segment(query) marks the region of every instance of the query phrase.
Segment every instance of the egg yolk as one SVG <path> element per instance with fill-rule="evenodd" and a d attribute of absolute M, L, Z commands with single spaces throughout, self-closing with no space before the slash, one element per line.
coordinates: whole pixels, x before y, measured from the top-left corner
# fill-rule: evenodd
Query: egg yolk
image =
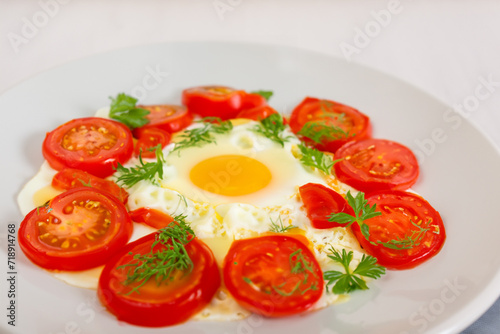
<path fill-rule="evenodd" d="M 252 158 L 239 155 L 222 155 L 209 158 L 200 162 L 191 169 L 190 174 L 191 181 L 198 187 L 206 191 L 220 195 L 231 196 L 239 196 L 253 193 L 267 186 L 272 179 L 272 175 L 269 169 L 262 163 Z"/>

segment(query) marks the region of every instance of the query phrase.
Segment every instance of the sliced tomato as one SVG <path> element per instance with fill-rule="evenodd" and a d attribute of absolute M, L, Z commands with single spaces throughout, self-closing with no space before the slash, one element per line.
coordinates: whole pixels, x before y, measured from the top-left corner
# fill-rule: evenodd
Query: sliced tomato
<path fill-rule="evenodd" d="M 419 167 L 416 158 L 409 148 L 403 145 L 392 141 L 380 139 L 368 139 L 366 140 L 350 143 L 340 148 L 335 155 L 335 159 L 344 159 L 334 165 L 334 170 L 336 175 L 339 180 L 357 189 L 365 192 L 381 190 L 403 190 L 407 189 L 415 183 L 419 174 Z"/>
<path fill-rule="evenodd" d="M 123 164 L 130 159 L 133 151 L 133 144 L 132 135 L 129 129 L 121 123 L 112 120 L 95 117 L 75 119 L 60 126 L 47 134 L 43 143 L 43 147 L 42 151 L 45 158 L 53 169 L 60 170 L 67 168 L 72 168 L 84 170 L 96 176 L 102 177 L 106 177 L 112 174 L 119 163 Z"/>
<path fill-rule="evenodd" d="M 349 106 L 332 101 L 309 97 L 306 97 L 292 112 L 289 125 L 294 133 L 302 133 L 307 128 L 309 129 L 308 134 L 303 137 L 309 144 L 314 145 L 317 149 L 334 153 L 343 145 L 349 141 L 365 139 L 371 137 L 371 124 L 368 116 Z"/>
<path fill-rule="evenodd" d="M 57 270 L 84 270 L 105 264 L 110 257 L 127 243 L 132 233 L 133 225 L 124 205 L 114 197 L 96 189 L 90 188 L 76 188 L 67 191 L 53 198 L 46 206 L 37 208 L 30 212 L 21 223 L 18 234 L 20 247 L 28 258 L 36 264 L 46 269 Z"/>
<path fill-rule="evenodd" d="M 240 305 L 253 312 L 270 317 L 280 317 L 299 313 L 308 309 L 321 297 L 323 290 L 323 275 L 320 267 L 313 254 L 308 247 L 297 239 L 289 236 L 279 235 L 272 235 L 234 241 L 224 260 L 223 272 L 224 282 L 228 290 Z"/>
<path fill-rule="evenodd" d="M 159 210 L 147 207 L 143 207 L 145 208 L 141 208 L 128 212 L 133 222 L 143 223 L 154 228 L 159 229 L 166 227 L 174 220 L 171 216 Z"/>
<path fill-rule="evenodd" d="M 221 86 L 200 86 L 186 89 L 182 93 L 182 102 L 190 111 L 203 117 L 218 117 L 224 120 L 235 118 L 238 113 L 241 109 L 243 102 L 243 97 L 246 93 L 240 90 L 236 90 L 232 88 Z"/>
<path fill-rule="evenodd" d="M 140 286 L 144 282 L 136 282 L 125 284 L 129 271 L 135 267 L 129 265 L 139 262 L 133 255 L 145 255 L 165 250 L 167 246 L 159 242 L 152 248 L 152 244 L 157 240 L 158 233 L 152 233 L 129 244 L 121 250 L 119 254 L 109 261 L 104 268 L 100 277 L 98 288 L 98 295 L 103 305 L 121 321 L 140 326 L 155 327 L 174 325 L 185 321 L 205 307 L 211 300 L 220 285 L 220 273 L 211 250 L 201 241 L 195 238 L 185 245 L 185 249 L 193 264 L 192 271 L 175 271 L 172 278 L 165 281 L 158 281 L 155 276 L 149 277 L 145 284 Z"/>
<path fill-rule="evenodd" d="M 338 213 L 343 212 L 354 216 L 354 211 L 344 198 L 332 189 L 320 184 L 308 183 L 299 188 L 300 195 L 305 207 L 307 214 L 312 226 L 319 229 L 322 229 L 346 226 L 335 222 L 328 221 L 329 216 L 334 213 Z"/>
<path fill-rule="evenodd" d="M 242 103 L 240 109 L 240 111 L 242 111 L 260 107 L 263 107 L 267 105 L 267 101 L 262 95 L 254 93 L 244 93 L 242 97 Z"/>
<path fill-rule="evenodd" d="M 156 158 L 155 146 L 159 145 L 163 148 L 169 143 L 171 138 L 171 134 L 165 131 L 158 128 L 146 128 L 141 131 L 136 144 L 134 151 L 135 156 L 139 156 L 139 153 L 142 158 Z"/>
<path fill-rule="evenodd" d="M 100 190 L 112 195 L 125 204 L 126 204 L 129 195 L 127 191 L 119 186 L 113 181 L 100 178 L 81 170 L 68 168 L 66 168 L 55 174 L 52 180 L 52 186 L 57 189 L 62 190 L 67 190 L 75 188 L 79 188 L 88 187 Z"/>
<path fill-rule="evenodd" d="M 250 109 L 245 109 L 238 113 L 237 118 L 242 118 L 251 119 L 257 121 L 259 121 L 268 117 L 273 114 L 279 114 L 276 110 L 269 106 L 265 105 L 266 106 L 257 107 Z"/>
<path fill-rule="evenodd" d="M 138 108 L 147 109 L 150 113 L 145 117 L 150 121 L 146 125 L 136 128 L 133 133 L 136 138 L 140 138 L 142 130 L 153 128 L 158 128 L 167 132 L 172 133 L 180 131 L 192 124 L 194 116 L 185 106 L 171 105 L 139 105 Z"/>
<path fill-rule="evenodd" d="M 382 211 L 382 215 L 363 221 L 369 226 L 369 241 L 365 238 L 357 224 L 352 225 L 352 230 L 363 248 L 371 255 L 377 258 L 379 264 L 390 269 L 410 269 L 426 261 L 438 253 L 444 244 L 446 237 L 445 229 L 440 215 L 425 199 L 415 194 L 401 191 L 375 192 L 366 198 L 370 206 L 376 205 L 377 211 Z"/>

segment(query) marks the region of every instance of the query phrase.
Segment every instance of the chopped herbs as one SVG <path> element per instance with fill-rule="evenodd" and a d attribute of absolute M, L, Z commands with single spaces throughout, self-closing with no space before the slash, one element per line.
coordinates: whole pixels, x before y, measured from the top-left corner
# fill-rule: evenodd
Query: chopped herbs
<path fill-rule="evenodd" d="M 333 270 L 324 272 L 324 278 L 327 282 L 326 287 L 328 293 L 331 285 L 331 292 L 338 294 L 346 294 L 356 290 L 366 290 L 368 287 L 363 277 L 378 278 L 385 274 L 385 268 L 375 263 L 378 261 L 372 256 L 363 254 L 362 258 L 356 268 L 352 272 L 349 266 L 353 258 L 353 252 L 350 250 L 348 254 L 344 248 L 341 253 L 332 247 L 330 247 L 330 253 L 329 258 L 343 266 L 345 272 L 335 271 Z"/>
<path fill-rule="evenodd" d="M 379 240 L 376 242 L 387 248 L 400 250 L 401 249 L 410 249 L 416 246 L 419 246 L 426 233 L 431 229 L 427 228 L 424 228 L 410 220 L 410 221 L 418 230 L 412 230 L 411 235 L 407 235 L 403 238 L 392 239 L 388 242 L 383 242 Z M 428 221 L 427 226 L 429 225 L 430 221 Z"/>
<path fill-rule="evenodd" d="M 326 140 L 336 140 L 349 137 L 349 133 L 344 131 L 342 128 L 334 126 L 328 125 L 321 121 L 309 121 L 304 124 L 302 129 L 297 133 L 312 140 L 316 143 L 320 144 Z"/>
<path fill-rule="evenodd" d="M 186 273 L 190 273 L 194 265 L 186 250 L 185 246 L 191 241 L 194 236 L 194 232 L 185 220 L 186 216 L 178 215 L 174 219 L 168 226 L 158 231 L 155 235 L 155 239 L 151 246 L 150 252 L 146 254 L 135 254 L 132 258 L 138 262 L 126 264 L 116 268 L 119 269 L 128 268 L 127 273 L 127 278 L 123 284 L 128 285 L 135 283 L 140 283 L 136 286 L 134 286 L 128 294 L 135 292 L 140 293 L 138 289 L 152 278 L 154 278 L 158 286 L 163 283 L 167 283 L 173 280 L 176 273 L 180 271 Z M 160 250 L 155 249 L 158 244 L 165 246 Z"/>
<path fill-rule="evenodd" d="M 179 151 L 186 148 L 193 147 L 200 147 L 204 145 L 216 142 L 213 134 L 224 134 L 230 132 L 233 128 L 233 124 L 229 121 L 223 121 L 217 117 L 207 117 L 196 122 L 204 124 L 202 125 L 204 126 L 184 131 L 179 137 L 182 141 L 177 142 L 172 152 Z"/>
<path fill-rule="evenodd" d="M 163 164 L 165 161 L 162 150 L 161 145 L 156 145 L 156 155 L 157 161 L 144 163 L 142 159 L 141 155 L 139 155 L 139 160 L 140 164 L 134 167 L 128 168 L 123 167 L 121 164 L 118 164 L 117 171 L 120 174 L 117 179 L 117 183 L 121 183 L 123 186 L 130 187 L 143 180 L 150 180 L 153 184 L 157 184 L 156 176 L 157 174 L 159 179 L 163 179 Z"/>
<path fill-rule="evenodd" d="M 272 96 L 273 95 L 273 91 L 257 90 L 259 91 L 254 91 L 249 93 L 256 94 L 260 95 L 266 99 L 266 101 L 270 101 L 269 100 Z"/>
<path fill-rule="evenodd" d="M 150 113 L 148 110 L 135 107 L 138 100 L 134 98 L 123 93 L 119 93 L 116 98 L 110 97 L 111 101 L 109 116 L 111 118 L 121 122 L 131 129 L 139 127 L 149 123 L 149 120 L 144 117 Z"/>
<path fill-rule="evenodd" d="M 283 133 L 286 127 L 283 122 L 283 117 L 279 114 L 271 114 L 270 116 L 260 121 L 261 124 L 257 125 L 251 130 L 262 135 L 268 138 L 284 147 L 284 143 L 290 138 L 292 138 L 291 136 L 285 137 Z"/>
<path fill-rule="evenodd" d="M 298 146 L 301 152 L 302 156 L 300 160 L 305 166 L 316 168 L 329 175 L 334 164 L 342 160 L 343 159 L 334 160 L 328 155 L 316 149 L 307 147 L 303 144 L 299 144 Z"/>
<path fill-rule="evenodd" d="M 284 226 L 282 220 L 280 215 L 276 221 L 273 221 L 270 217 L 271 223 L 269 227 L 269 230 L 272 232 L 278 233 L 282 233 L 286 232 L 291 229 L 296 228 L 296 226 L 292 225 Z"/>

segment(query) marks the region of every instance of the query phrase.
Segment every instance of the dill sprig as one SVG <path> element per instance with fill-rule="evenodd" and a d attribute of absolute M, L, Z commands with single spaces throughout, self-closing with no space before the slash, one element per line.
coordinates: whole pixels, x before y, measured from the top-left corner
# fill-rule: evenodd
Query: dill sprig
<path fill-rule="evenodd" d="M 131 187 L 142 180 L 150 180 L 153 184 L 157 184 L 156 177 L 157 174 L 159 179 L 163 179 L 163 164 L 165 161 L 162 150 L 161 145 L 157 145 L 155 149 L 156 149 L 156 155 L 157 161 L 144 163 L 141 154 L 139 154 L 139 162 L 140 164 L 130 168 L 123 167 L 120 163 L 117 167 L 117 172 L 120 173 L 119 177 L 117 179 L 117 183 L 121 183 L 122 185 L 127 187 Z"/>
<path fill-rule="evenodd" d="M 294 228 L 296 228 L 296 226 L 292 225 L 284 226 L 280 215 L 276 221 L 274 221 L 270 218 L 271 223 L 269 227 L 269 230 L 272 232 L 279 233 L 283 233 Z"/>
<path fill-rule="evenodd" d="M 268 138 L 284 147 L 284 143 L 288 141 L 292 136 L 283 137 L 283 132 L 286 127 L 283 122 L 283 117 L 279 114 L 272 114 L 264 119 L 260 120 L 260 124 L 257 125 L 251 130 L 262 135 Z"/>
<path fill-rule="evenodd" d="M 182 140 L 176 143 L 174 148 L 171 152 L 179 151 L 186 148 L 193 147 L 200 147 L 212 143 L 216 143 L 215 138 L 212 134 L 222 134 L 230 132 L 233 128 L 231 121 L 223 121 L 217 117 L 206 117 L 196 122 L 199 123 L 203 123 L 202 127 L 186 130 L 181 134 L 179 136 Z"/>
<path fill-rule="evenodd" d="M 406 235 L 402 238 L 398 237 L 387 242 L 383 242 L 379 240 L 376 242 L 387 248 L 399 250 L 404 249 L 410 249 L 414 247 L 419 246 L 426 233 L 431 229 L 429 227 L 425 228 L 414 222 L 410 220 L 411 224 L 415 226 L 418 230 L 412 230 L 410 235 Z M 430 221 L 427 221 L 427 227 L 430 223 Z"/>
<path fill-rule="evenodd" d="M 303 136 L 310 139 L 316 143 L 321 143 L 327 140 L 335 140 L 349 137 L 349 133 L 344 131 L 342 128 L 335 126 L 327 124 L 321 121 L 310 121 L 306 122 L 298 133 Z"/>
<path fill-rule="evenodd" d="M 166 227 L 158 231 L 155 235 L 155 239 L 151 246 L 150 252 L 145 254 L 136 254 L 132 257 L 136 262 L 127 264 L 117 267 L 117 269 L 127 268 L 127 277 L 123 284 L 128 285 L 135 283 L 140 283 L 134 286 L 128 294 L 135 292 L 140 294 L 139 289 L 151 279 L 154 278 L 158 286 L 173 280 L 177 273 L 180 272 L 187 274 L 191 272 L 194 265 L 185 247 L 195 236 L 194 232 L 185 220 L 186 216 L 182 215 L 177 215 L 171 223 Z M 155 249 L 159 245 L 163 246 L 159 250 Z"/>
<path fill-rule="evenodd" d="M 330 156 L 326 154 L 319 150 L 305 146 L 304 144 L 299 144 L 298 146 L 301 152 L 302 156 L 300 160 L 305 166 L 313 167 L 318 169 L 325 173 L 325 174 L 329 175 L 331 174 L 331 170 L 334 164 L 342 160 L 342 159 L 333 160 Z"/>
<path fill-rule="evenodd" d="M 329 286 L 333 285 L 331 291 L 336 294 L 344 294 L 349 293 L 355 290 L 366 290 L 368 287 L 363 277 L 367 277 L 375 279 L 381 277 L 381 275 L 385 274 L 385 268 L 377 264 L 376 265 L 377 259 L 369 255 L 363 254 L 362 258 L 356 268 L 352 272 L 349 266 L 353 258 L 353 254 L 352 250 L 347 253 L 345 249 L 342 249 L 342 254 L 332 247 L 330 247 L 330 253 L 329 258 L 343 266 L 345 272 L 335 271 L 333 270 L 324 272 L 324 278 L 327 282 L 326 287 L 327 292 L 329 292 Z"/>

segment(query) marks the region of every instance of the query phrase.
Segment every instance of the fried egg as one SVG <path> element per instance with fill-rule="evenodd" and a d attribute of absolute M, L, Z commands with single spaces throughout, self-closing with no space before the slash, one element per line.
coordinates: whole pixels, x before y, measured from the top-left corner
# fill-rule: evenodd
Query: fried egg
<path fill-rule="evenodd" d="M 319 171 L 301 164 L 297 146 L 301 141 L 287 128 L 282 136 L 288 139 L 283 146 L 254 131 L 259 122 L 244 120 L 233 120 L 233 129 L 228 133 L 214 135 L 214 142 L 203 146 L 175 150 L 176 140 L 164 148 L 165 163 L 163 169 L 163 178 L 155 184 L 147 180 L 140 181 L 128 190 L 129 196 L 127 206 L 130 211 L 143 207 L 154 208 L 171 215 L 184 214 L 196 235 L 212 249 L 217 262 L 220 266 L 233 240 L 254 237 L 270 231 L 273 223 L 280 222 L 285 226 L 294 225 L 294 233 L 300 233 L 307 237 L 319 263 L 324 271 L 339 267 L 326 257 L 329 246 L 354 252 L 354 259 L 351 264 L 355 267 L 363 254 L 358 242 L 350 230 L 343 228 L 319 230 L 311 226 L 298 191 L 301 185 L 312 182 L 328 186 L 343 194 L 356 191 Z M 41 205 L 59 193 L 49 185 L 55 172 L 45 161 L 36 176 L 28 182 L 19 195 L 18 200 L 22 213 L 26 214 L 35 207 Z M 200 320 L 234 320 L 248 317 L 250 313 L 239 306 L 226 290 L 221 288 L 208 306 L 193 318 Z M 101 267 L 79 272 L 62 272 L 52 273 L 55 277 L 75 286 L 96 289 Z M 324 293 L 314 308 L 322 308 L 345 299 L 337 295 Z M 134 231 L 131 242 L 156 230 L 142 224 L 134 223 Z M 133 158 L 124 167 L 132 167 L 138 164 L 138 159 Z M 97 114 L 102 117 L 107 114 L 101 110 Z M 189 129 L 200 126 L 194 123 Z"/>

